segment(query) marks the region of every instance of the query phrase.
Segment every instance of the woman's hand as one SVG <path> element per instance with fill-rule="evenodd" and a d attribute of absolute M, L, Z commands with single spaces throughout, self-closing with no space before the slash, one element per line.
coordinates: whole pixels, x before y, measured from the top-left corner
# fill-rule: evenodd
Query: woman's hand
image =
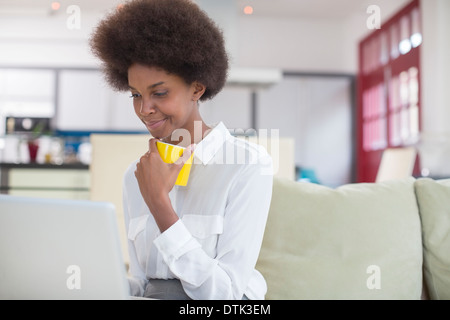
<path fill-rule="evenodd" d="M 143 198 L 149 208 L 162 232 L 175 222 L 178 218 L 171 205 L 168 195 L 175 184 L 178 175 L 185 162 L 189 159 L 195 146 L 191 145 L 185 149 L 183 155 L 174 163 L 165 163 L 159 154 L 156 144 L 156 139 L 152 138 L 149 142 L 149 151 L 141 157 L 136 167 L 135 173 L 139 186 Z"/>

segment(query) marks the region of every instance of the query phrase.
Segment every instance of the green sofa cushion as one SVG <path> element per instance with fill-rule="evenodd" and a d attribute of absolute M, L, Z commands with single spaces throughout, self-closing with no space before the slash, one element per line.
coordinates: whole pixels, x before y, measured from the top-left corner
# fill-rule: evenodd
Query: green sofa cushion
<path fill-rule="evenodd" d="M 422 233 L 424 252 L 424 273 L 429 296 L 432 299 L 450 300 L 450 199 L 450 179 L 436 181 L 428 178 L 420 178 L 415 183 L 416 194 L 420 210 L 420 214 L 422 222 Z"/>
<path fill-rule="evenodd" d="M 267 299 L 283 300 L 299 299 L 420 299 L 422 290 L 422 247 L 420 219 L 414 191 L 414 178 L 403 180 L 377 183 L 348 184 L 335 189 L 311 183 L 296 182 L 281 178 L 275 178 L 271 206 L 257 268 L 264 276 L 268 285 Z"/>

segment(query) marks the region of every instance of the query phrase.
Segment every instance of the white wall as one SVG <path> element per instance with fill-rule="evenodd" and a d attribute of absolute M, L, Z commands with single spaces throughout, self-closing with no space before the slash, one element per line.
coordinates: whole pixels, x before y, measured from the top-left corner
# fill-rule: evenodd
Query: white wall
<path fill-rule="evenodd" d="M 289 70 L 355 73 L 357 69 L 357 42 L 370 31 L 366 26 L 367 13 L 364 6 L 349 18 L 321 19 L 304 18 L 300 19 L 286 18 L 273 18 L 262 16 L 247 16 L 231 11 L 225 6 L 215 10 L 208 6 L 208 0 L 197 1 L 215 15 L 227 38 L 227 46 L 232 58 L 232 64 L 244 67 L 275 67 Z M 80 29 L 68 29 L 67 22 L 71 15 L 66 13 L 64 5 L 58 14 L 50 15 L 44 11 L 34 11 L 27 14 L 8 14 L 0 12 L 0 65 L 93 67 L 98 65 L 98 61 L 91 55 L 87 41 L 93 29 L 106 12 L 99 13 L 82 10 Z M 396 0 L 394 4 L 382 3 L 382 19 L 388 18 L 383 13 L 392 11 L 395 3 L 397 8 L 407 0 Z M 371 1 L 377 4 L 377 0 Z"/>
<path fill-rule="evenodd" d="M 424 39 L 421 54 L 421 60 L 422 112 L 422 130 L 420 146 L 420 151 L 422 166 L 433 176 L 450 176 L 450 165 L 448 159 L 450 159 L 450 59 L 450 1 L 446 0 L 427 0 L 422 2 L 423 37 Z"/>
<path fill-rule="evenodd" d="M 360 5 L 353 14 L 346 18 L 324 19 L 281 17 L 247 16 L 231 10 L 223 5 L 224 1 L 213 1 L 217 5 L 223 4 L 218 8 L 212 8 L 212 0 L 197 0 L 206 10 L 210 11 L 223 29 L 227 40 L 228 50 L 232 56 L 232 63 L 241 67 L 277 67 L 290 70 L 357 73 L 357 44 L 362 37 L 371 31 L 366 28 L 367 5 Z M 70 29 L 67 24 L 71 14 L 65 12 L 69 4 L 63 4 L 58 14 L 48 15 L 48 11 L 9 11 L 0 6 L 0 65 L 9 65 L 90 67 L 97 66 L 98 62 L 90 53 L 87 40 L 98 22 L 108 11 L 96 12 L 81 9 L 80 29 Z M 392 13 L 410 0 L 372 0 L 365 3 L 380 4 L 382 21 L 388 19 Z M 445 6 L 445 0 L 421 1 L 429 7 L 432 2 L 441 1 L 441 6 Z"/>
<path fill-rule="evenodd" d="M 101 17 L 100 14 L 85 12 L 81 12 L 80 29 L 68 29 L 67 22 L 71 15 L 63 11 L 55 15 L 48 15 L 48 13 L 39 11 L 21 15 L 17 13 L 15 14 L 0 13 L 0 66 L 9 66 L 82 67 L 96 67 L 98 63 L 91 54 L 88 45 L 88 39 L 93 28 Z"/>
<path fill-rule="evenodd" d="M 274 67 L 290 70 L 320 72 L 352 73 L 356 74 L 358 70 L 358 42 L 373 30 L 367 29 L 367 20 L 370 15 L 367 11 L 368 5 L 378 5 L 380 9 L 381 24 L 411 0 L 358 0 L 354 10 L 345 17 L 329 18 L 305 18 L 252 16 L 239 15 L 238 49 L 236 61 L 238 65 L 259 67 L 263 66 Z"/>
<path fill-rule="evenodd" d="M 306 19 L 298 20 L 290 19 L 270 18 L 254 16 L 250 17 L 242 17 L 240 21 L 239 46 L 237 64 L 242 66 L 259 67 L 265 66 L 281 68 L 287 70 L 296 70 L 318 72 L 355 72 L 354 66 L 345 59 L 346 55 L 353 49 L 342 45 L 346 37 L 344 21 L 339 19 L 332 20 L 326 19 Z"/>
<path fill-rule="evenodd" d="M 450 133 L 449 118 L 450 120 L 450 92 L 449 88 L 450 80 L 450 1 L 444 0 L 428 0 L 422 2 L 423 27 L 424 39 L 422 50 L 422 58 L 421 62 L 423 95 L 423 128 L 424 132 L 443 132 Z"/>

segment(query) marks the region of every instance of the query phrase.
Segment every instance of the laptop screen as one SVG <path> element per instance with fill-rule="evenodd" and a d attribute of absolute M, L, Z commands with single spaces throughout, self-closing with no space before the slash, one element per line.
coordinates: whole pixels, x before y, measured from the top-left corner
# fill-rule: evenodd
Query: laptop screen
<path fill-rule="evenodd" d="M 115 207 L 110 203 L 79 200 L 49 199 L 0 195 L 0 299 L 129 299 L 129 288 L 126 276 L 126 269 L 121 250 Z"/>

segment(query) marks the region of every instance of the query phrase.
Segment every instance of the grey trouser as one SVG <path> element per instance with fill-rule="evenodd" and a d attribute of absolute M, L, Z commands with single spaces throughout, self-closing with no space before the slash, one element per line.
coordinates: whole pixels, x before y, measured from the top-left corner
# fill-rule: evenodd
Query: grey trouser
<path fill-rule="evenodd" d="M 144 297 L 149 298 L 164 300 L 192 300 L 185 292 L 180 281 L 177 279 L 164 280 L 160 279 L 150 279 L 145 289 Z"/>
<path fill-rule="evenodd" d="M 150 298 L 164 300 L 192 300 L 185 292 L 179 279 L 174 279 L 167 280 L 157 279 L 150 279 L 145 289 L 144 296 L 146 298 Z M 244 295 L 242 299 L 244 300 L 248 300 L 248 298 Z"/>

